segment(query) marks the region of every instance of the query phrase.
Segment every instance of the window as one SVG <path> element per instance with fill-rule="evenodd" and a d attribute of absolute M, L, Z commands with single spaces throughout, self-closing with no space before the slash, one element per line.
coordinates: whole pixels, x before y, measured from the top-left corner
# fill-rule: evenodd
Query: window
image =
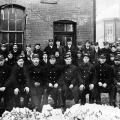
<path fill-rule="evenodd" d="M 72 21 L 64 20 L 59 20 L 61 21 L 56 21 L 53 23 L 54 29 L 53 27 L 54 35 L 54 41 L 55 39 L 54 43 L 56 40 L 57 39 L 61 40 L 61 44 L 64 46 L 66 46 L 66 42 L 67 38 L 70 38 L 72 41 L 74 46 L 75 45 L 76 47 L 76 23 Z"/>
<path fill-rule="evenodd" d="M 9 4 L 11 5 L 7 5 L 1 6 L 0 13 L 0 36 L 1 40 L 0 42 L 3 43 L 14 44 L 12 43 L 22 44 L 24 43 L 24 39 L 25 23 L 25 8 L 21 6 L 13 4 Z"/>

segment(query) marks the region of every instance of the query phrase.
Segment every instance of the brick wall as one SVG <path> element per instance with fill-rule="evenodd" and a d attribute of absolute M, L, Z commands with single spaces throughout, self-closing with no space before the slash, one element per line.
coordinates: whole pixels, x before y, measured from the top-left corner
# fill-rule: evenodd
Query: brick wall
<path fill-rule="evenodd" d="M 93 0 L 58 0 L 58 3 L 56 4 L 43 4 L 39 2 L 42 0 L 4 0 L 0 0 L 0 5 L 7 4 L 9 4 L 10 1 L 12 1 L 13 4 L 18 4 L 25 7 L 26 9 L 27 18 L 26 19 L 26 31 L 25 36 L 26 40 L 26 44 L 30 44 L 41 43 L 42 47 L 44 48 L 46 45 L 47 41 L 49 38 L 53 38 L 53 21 L 62 20 L 71 20 L 75 22 L 77 22 L 77 41 L 93 40 Z"/>

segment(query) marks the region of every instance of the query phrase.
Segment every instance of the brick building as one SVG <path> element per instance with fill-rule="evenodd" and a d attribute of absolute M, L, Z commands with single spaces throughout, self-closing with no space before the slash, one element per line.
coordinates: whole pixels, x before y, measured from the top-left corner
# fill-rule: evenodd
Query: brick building
<path fill-rule="evenodd" d="M 69 37 L 72 39 L 74 44 L 76 45 L 77 41 L 83 41 L 83 42 L 87 40 L 93 41 L 94 26 L 93 3 L 94 0 L 0 0 L 0 9 L 1 13 L 0 18 L 1 22 L 0 23 L 0 42 L 3 43 L 9 43 L 7 44 L 13 43 L 26 44 L 30 44 L 34 45 L 36 43 L 41 43 L 42 49 L 46 46 L 48 39 L 54 38 L 55 39 L 60 39 L 62 40 L 62 44 L 66 45 L 66 38 Z"/>

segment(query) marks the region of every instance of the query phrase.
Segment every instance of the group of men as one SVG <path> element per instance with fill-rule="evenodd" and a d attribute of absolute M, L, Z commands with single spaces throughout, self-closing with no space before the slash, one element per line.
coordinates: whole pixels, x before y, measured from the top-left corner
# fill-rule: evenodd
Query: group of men
<path fill-rule="evenodd" d="M 40 44 L 36 44 L 32 51 L 30 46 L 26 46 L 26 50 L 18 49 L 18 45 L 14 44 L 12 48 L 8 50 L 5 44 L 2 44 L 0 50 L 0 108 L 4 108 L 4 110 L 10 110 L 14 107 L 29 107 L 36 110 L 41 111 L 43 105 L 48 103 L 48 97 L 50 94 L 54 101 L 53 107 L 56 108 L 61 107 L 64 111 L 66 107 L 66 100 L 72 98 L 74 99 L 75 104 L 80 103 L 84 105 L 86 102 L 86 94 L 89 94 L 89 102 L 94 103 L 101 104 L 101 93 L 105 92 L 109 93 L 109 102 L 111 106 L 116 106 L 116 95 L 119 91 L 120 85 L 120 45 L 112 45 L 110 49 L 109 43 L 105 42 L 104 44 L 105 48 L 100 49 L 97 42 L 92 46 L 89 41 L 86 41 L 85 45 L 81 45 L 79 42 L 75 48 L 73 45 L 71 39 L 67 39 L 67 44 L 64 48 L 60 43 L 60 40 L 56 40 L 55 42 L 51 39 L 50 39 L 46 48 L 42 51 L 40 48 Z"/>

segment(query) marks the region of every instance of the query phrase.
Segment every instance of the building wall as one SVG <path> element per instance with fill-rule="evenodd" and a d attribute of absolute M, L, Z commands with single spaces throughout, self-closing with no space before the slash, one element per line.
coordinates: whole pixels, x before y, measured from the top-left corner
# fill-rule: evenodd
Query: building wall
<path fill-rule="evenodd" d="M 58 3 L 56 4 L 44 4 L 40 2 L 42 0 L 0 0 L 0 5 L 9 4 L 11 1 L 13 5 L 14 4 L 17 4 L 25 7 L 27 16 L 26 19 L 26 32 L 25 34 L 26 44 L 30 44 L 41 43 L 42 47 L 44 48 L 49 38 L 53 38 L 53 23 L 54 21 L 63 20 L 70 20 L 76 22 L 77 22 L 77 33 L 76 35 L 77 41 L 84 41 L 88 40 L 93 41 L 93 0 L 58 0 Z"/>

